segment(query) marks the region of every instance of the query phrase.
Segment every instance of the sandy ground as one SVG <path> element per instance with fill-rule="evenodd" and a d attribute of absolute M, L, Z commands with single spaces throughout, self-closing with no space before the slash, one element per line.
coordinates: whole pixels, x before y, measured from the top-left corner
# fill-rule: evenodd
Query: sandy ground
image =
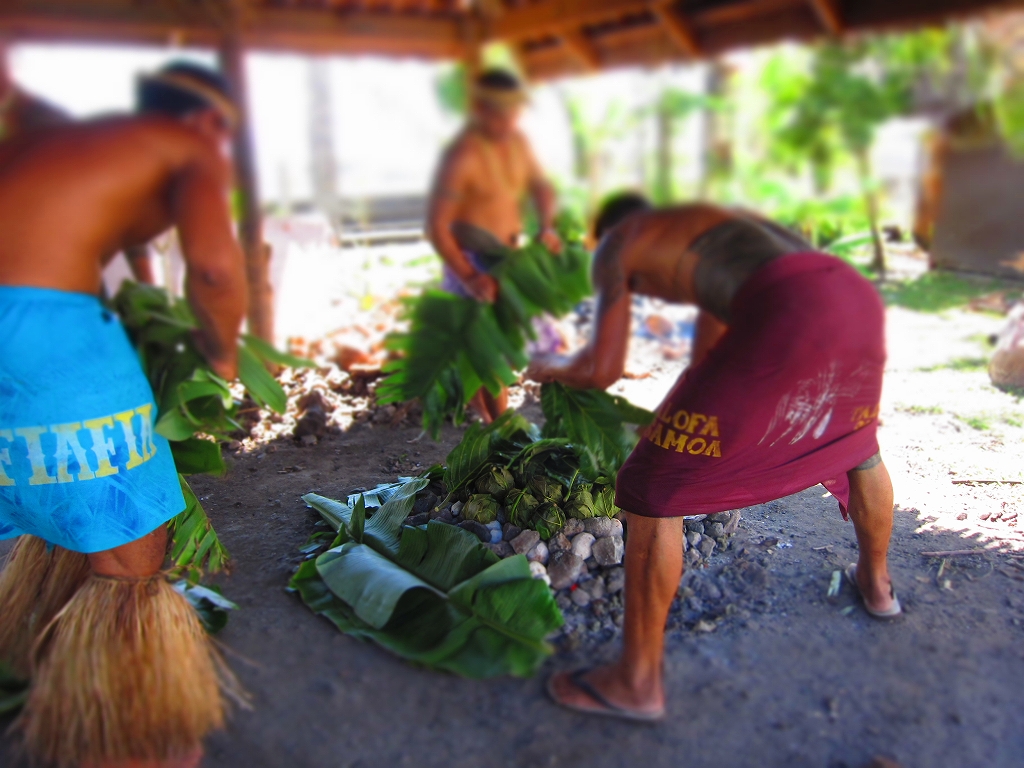
<path fill-rule="evenodd" d="M 591 663 L 614 654 L 618 640 L 593 650 L 558 653 L 536 679 L 473 682 L 412 667 L 373 646 L 346 637 L 312 614 L 284 587 L 316 518 L 298 499 L 309 490 L 336 497 L 440 460 L 459 439 L 459 430 L 447 429 L 440 445 L 418 437 L 417 429 L 361 425 L 307 448 L 285 438 L 235 460 L 223 479 L 195 478 L 194 486 L 235 558 L 234 572 L 219 581 L 241 607 L 220 637 L 254 700 L 254 710 L 235 713 L 228 730 L 209 740 L 209 768 L 432 766 L 632 766 L 764 766 L 857 768 L 876 755 L 890 756 L 908 768 L 1024 765 L 1024 563 L 1024 522 L 989 521 L 995 511 L 1024 514 L 1024 484 L 954 484 L 954 480 L 1024 480 L 1024 408 L 1019 397 L 992 388 L 982 368 L 963 362 L 986 355 L 985 337 L 1001 326 L 998 316 L 955 311 L 933 316 L 897 308 L 889 309 L 889 363 L 879 439 L 896 488 L 897 515 L 891 555 L 893 575 L 906 615 L 890 625 L 872 621 L 858 608 L 847 586 L 835 602 L 825 599 L 831 573 L 857 558 L 853 533 L 821 486 L 746 511 L 731 550 L 683 583 L 699 597 L 713 581 L 728 594 L 715 605 L 711 632 L 696 632 L 674 614 L 670 622 L 666 672 L 669 690 L 668 721 L 649 727 L 578 716 L 552 707 L 542 695 L 542 682 L 549 669 Z M 655 405 L 678 372 L 678 363 L 665 363 L 646 379 L 623 381 L 621 389 L 639 404 Z M 924 557 L 922 551 L 981 549 L 985 554 L 947 559 Z M 0 746 L 0 766 L 17 766 L 7 739 Z"/>

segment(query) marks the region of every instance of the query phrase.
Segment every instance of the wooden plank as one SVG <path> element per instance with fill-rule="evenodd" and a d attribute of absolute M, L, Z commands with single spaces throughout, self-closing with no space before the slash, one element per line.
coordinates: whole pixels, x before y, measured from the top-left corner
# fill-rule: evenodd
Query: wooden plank
<path fill-rule="evenodd" d="M 839 4 L 839 0 L 810 0 L 811 6 L 818 18 L 824 30 L 830 34 L 837 37 L 842 35 L 844 31 L 844 27 L 842 14 Z"/>
<path fill-rule="evenodd" d="M 255 156 L 252 137 L 245 68 L 244 51 L 237 33 L 229 33 L 224 39 L 219 51 L 219 59 L 222 70 L 232 87 L 240 116 L 240 123 L 235 135 L 234 148 L 235 172 L 240 195 L 241 216 L 239 223 L 239 239 L 245 258 L 249 296 L 247 321 L 249 333 L 272 343 L 274 339 L 273 301 L 269 278 L 269 249 L 264 246 L 262 234 L 262 219 Z"/>
<path fill-rule="evenodd" d="M 585 70 L 591 72 L 599 70 L 601 66 L 601 56 L 589 39 L 581 31 L 568 29 L 562 31 L 559 36 L 561 42 L 573 56 L 575 56 Z"/>
<path fill-rule="evenodd" d="M 650 10 L 652 0 L 547 0 L 509 10 L 500 18 L 485 26 L 485 37 L 494 40 L 515 40 L 527 37 L 538 37 L 547 34 L 559 34 L 563 30 L 595 23 L 617 16 Z"/>
<path fill-rule="evenodd" d="M 669 36 L 682 52 L 688 56 L 694 58 L 700 57 L 701 51 L 697 36 L 690 22 L 682 15 L 682 11 L 672 7 L 674 3 L 666 2 L 655 7 L 654 13 Z"/>
<path fill-rule="evenodd" d="M 249 5 L 240 21 L 239 39 L 246 49 L 291 50 L 313 53 L 350 52 L 416 56 L 432 58 L 459 58 L 463 49 L 463 25 L 455 18 L 326 10 L 304 7 L 270 7 Z M 166 44 L 170 41 L 186 46 L 218 47 L 223 34 L 224 3 L 219 0 L 194 4 L 162 0 L 140 3 L 129 0 L 106 0 L 90 3 L 74 3 L 67 0 L 10 0 L 0 5 L 0 29 L 15 38 L 45 40 L 86 40 L 100 42 Z"/>

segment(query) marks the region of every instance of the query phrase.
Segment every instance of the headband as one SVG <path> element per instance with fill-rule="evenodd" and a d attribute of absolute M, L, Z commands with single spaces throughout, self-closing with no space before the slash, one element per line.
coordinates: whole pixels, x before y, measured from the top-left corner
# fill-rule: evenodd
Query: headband
<path fill-rule="evenodd" d="M 239 124 L 239 113 L 235 104 L 218 90 L 186 75 L 170 72 L 166 72 L 139 76 L 143 82 L 161 84 L 197 96 L 222 115 L 233 129 Z"/>
<path fill-rule="evenodd" d="M 503 109 L 518 107 L 528 102 L 528 97 L 524 90 L 519 88 L 513 90 L 496 88 L 475 84 L 472 89 L 472 96 L 474 100 L 488 105 Z"/>

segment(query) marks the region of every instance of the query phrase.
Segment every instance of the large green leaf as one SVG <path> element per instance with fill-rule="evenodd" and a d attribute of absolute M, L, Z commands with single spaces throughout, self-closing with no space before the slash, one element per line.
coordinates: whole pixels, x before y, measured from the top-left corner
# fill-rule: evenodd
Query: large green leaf
<path fill-rule="evenodd" d="M 614 476 L 635 445 L 637 438 L 635 431 L 627 428 L 624 422 L 628 419 L 632 424 L 645 425 L 653 420 L 654 414 L 630 404 L 625 399 L 613 396 L 601 390 L 578 390 L 569 388 L 559 383 L 543 384 L 541 402 L 546 421 L 544 431 L 545 436 L 568 438 L 580 455 L 581 471 L 588 479 L 594 480 L 601 476 Z"/>
<path fill-rule="evenodd" d="M 204 570 L 215 573 L 225 568 L 229 560 L 229 554 L 222 544 L 199 501 L 180 473 L 179 480 L 186 503 L 186 509 L 170 521 L 172 570 L 193 583 L 197 583 Z"/>
<path fill-rule="evenodd" d="M 256 354 L 247 347 L 240 347 L 238 353 L 238 363 L 239 379 L 252 397 L 259 405 L 267 407 L 278 413 L 284 413 L 287 407 L 287 397 L 282 387 L 269 372 L 264 364 Z"/>
<path fill-rule="evenodd" d="M 499 441 L 510 437 L 517 432 L 528 433 L 532 426 L 520 415 L 510 409 L 489 425 L 485 426 L 478 424 L 471 425 L 466 431 L 462 440 L 447 456 L 444 478 L 444 485 L 450 494 L 460 489 L 473 480 L 492 459 Z"/>
<path fill-rule="evenodd" d="M 266 363 L 272 363 L 287 367 L 298 368 L 302 367 L 311 368 L 316 367 L 316 363 L 310 360 L 302 358 L 280 351 L 268 342 L 250 334 L 243 334 L 241 338 L 243 345 L 248 348 L 259 358 Z"/>
<path fill-rule="evenodd" d="M 171 448 L 177 470 L 183 475 L 200 474 L 212 474 L 218 476 L 222 475 L 227 471 L 219 444 L 214 441 L 191 437 L 182 441 L 174 441 L 170 443 Z"/>

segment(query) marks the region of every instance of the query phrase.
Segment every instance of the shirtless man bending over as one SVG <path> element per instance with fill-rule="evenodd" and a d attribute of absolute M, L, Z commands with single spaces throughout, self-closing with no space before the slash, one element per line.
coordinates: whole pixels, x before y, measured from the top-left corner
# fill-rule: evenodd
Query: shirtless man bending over
<path fill-rule="evenodd" d="M 172 227 L 178 228 L 187 264 L 187 295 L 200 327 L 194 339 L 216 373 L 229 380 L 236 374 L 237 335 L 246 306 L 243 260 L 233 234 L 228 202 L 232 174 L 225 153 L 236 116 L 225 83 L 217 73 L 189 64 L 175 64 L 139 82 L 139 116 L 69 124 L 0 143 L 0 369 L 0 538 L 20 537 L 0 577 L 0 662 L 33 683 L 18 725 L 30 754 L 41 762 L 71 765 L 195 766 L 200 761 L 202 736 L 223 723 L 224 709 L 218 672 L 221 667 L 193 610 L 160 573 L 167 548 L 167 522 L 186 507 L 169 445 L 153 430 L 158 406 L 122 325 L 98 300 L 103 266 L 118 250 L 148 241 Z"/>
<path fill-rule="evenodd" d="M 497 281 L 485 272 L 476 256 L 494 247 L 517 245 L 523 231 L 521 207 L 525 197 L 533 198 L 541 225 L 540 239 L 552 252 L 559 253 L 562 244 L 553 227 L 556 203 L 554 190 L 546 179 L 525 137 L 516 127 L 526 96 L 523 87 L 514 76 L 502 70 L 488 70 L 477 78 L 471 96 L 471 119 L 441 159 L 429 202 L 427 229 L 428 237 L 444 261 L 444 290 L 489 303 L 497 298 Z M 471 405 L 488 424 L 507 408 L 507 396 L 504 391 L 496 398 L 481 389 Z"/>
<path fill-rule="evenodd" d="M 594 281 L 598 296 L 596 330 L 588 345 L 575 355 L 535 357 L 526 375 L 540 382 L 559 381 L 576 388 L 606 388 L 622 376 L 629 340 L 631 295 L 635 293 L 700 307 L 693 360 L 660 406 L 656 418 L 618 474 L 616 503 L 627 513 L 626 591 L 623 654 L 613 665 L 552 676 L 547 690 L 558 704 L 581 711 L 640 720 L 657 720 L 664 715 L 663 629 L 683 571 L 683 516 L 719 512 L 764 503 L 823 482 L 852 520 L 859 545 L 859 561 L 846 570 L 870 615 L 888 619 L 901 613 L 886 566 L 893 516 L 893 489 L 878 452 L 876 429 L 885 353 L 883 307 L 874 287 L 840 259 L 817 252 L 795 234 L 753 215 L 701 204 L 655 211 L 639 196 L 626 194 L 609 201 L 597 221 Z"/>

